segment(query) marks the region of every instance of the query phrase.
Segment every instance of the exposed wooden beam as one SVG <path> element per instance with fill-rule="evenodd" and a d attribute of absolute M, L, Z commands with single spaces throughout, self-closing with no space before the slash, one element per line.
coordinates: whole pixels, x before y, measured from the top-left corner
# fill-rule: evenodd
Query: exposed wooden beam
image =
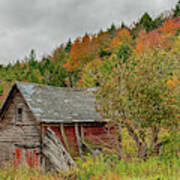
<path fill-rule="evenodd" d="M 64 130 L 64 124 L 60 124 L 60 129 L 63 140 L 68 151 L 69 153 L 70 151 L 71 153 L 69 144 L 67 138 L 67 137 Z"/>
<path fill-rule="evenodd" d="M 77 124 L 76 122 L 75 127 L 75 134 L 77 141 L 79 152 L 81 158 L 83 159 L 83 155 L 82 146 L 81 138 L 79 134 L 78 122 Z"/>

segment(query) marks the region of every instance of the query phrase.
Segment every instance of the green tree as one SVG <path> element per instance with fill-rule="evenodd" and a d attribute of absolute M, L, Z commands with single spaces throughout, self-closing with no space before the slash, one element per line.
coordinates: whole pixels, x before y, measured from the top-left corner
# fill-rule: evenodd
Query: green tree
<path fill-rule="evenodd" d="M 112 34 L 115 33 L 116 29 L 116 27 L 114 23 L 112 23 L 110 28 L 107 29 L 108 32 Z"/>
<path fill-rule="evenodd" d="M 103 50 L 105 49 L 100 49 L 99 55 L 101 58 L 106 56 L 110 56 L 112 53 L 109 51 Z"/>
<path fill-rule="evenodd" d="M 119 49 L 117 54 L 119 58 L 123 60 L 123 62 L 124 64 L 131 55 L 132 53 L 132 51 L 129 46 L 128 44 L 123 43 Z"/>
<path fill-rule="evenodd" d="M 173 16 L 176 17 L 178 17 L 180 14 L 180 0 L 177 2 L 177 3 L 176 7 L 175 7 Z"/>
<path fill-rule="evenodd" d="M 120 128 L 125 128 L 136 144 L 138 151 L 137 153 L 138 157 L 145 159 L 154 153 L 158 154 L 162 145 L 165 143 L 159 136 L 160 132 L 165 128 L 170 132 L 171 132 L 178 127 L 180 119 L 179 115 L 180 113 L 180 96 L 178 84 L 180 77 L 180 66 L 178 58 L 172 54 L 163 51 L 159 49 L 152 51 L 148 51 L 140 58 L 133 57 L 126 60 L 125 64 L 119 57 L 116 62 L 119 62 L 118 66 L 116 65 L 110 75 L 104 79 L 96 93 L 96 97 L 97 111 L 101 113 L 104 119 L 110 119 L 110 123 Z"/>
<path fill-rule="evenodd" d="M 127 25 L 123 22 L 122 21 L 120 28 L 121 29 L 126 28 L 124 29 L 129 29 Z"/>
<path fill-rule="evenodd" d="M 69 39 L 66 45 L 65 50 L 67 53 L 70 52 L 72 45 L 71 39 Z"/>
<path fill-rule="evenodd" d="M 139 24 L 140 22 L 140 26 L 141 24 L 145 29 L 147 32 L 148 32 L 154 29 L 154 24 L 152 19 L 150 15 L 146 12 L 147 13 L 143 13 L 145 14 L 141 17 Z"/>

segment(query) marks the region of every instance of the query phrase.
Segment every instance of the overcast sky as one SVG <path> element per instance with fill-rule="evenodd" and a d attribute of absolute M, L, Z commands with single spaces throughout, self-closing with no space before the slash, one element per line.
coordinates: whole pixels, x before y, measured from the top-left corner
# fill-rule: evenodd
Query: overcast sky
<path fill-rule="evenodd" d="M 177 0 L 0 0 L 0 63 L 4 64 L 20 59 L 28 55 L 31 49 L 35 49 L 38 57 L 49 54 L 60 44 L 66 42 L 69 38 L 73 39 L 78 36 L 82 36 L 86 32 L 90 33 L 97 32 L 101 29 L 106 29 L 113 23 L 120 25 L 122 21 L 129 25 L 135 20 L 136 20 L 146 11 L 155 16 L 166 10 L 169 10 L 175 6 Z"/>

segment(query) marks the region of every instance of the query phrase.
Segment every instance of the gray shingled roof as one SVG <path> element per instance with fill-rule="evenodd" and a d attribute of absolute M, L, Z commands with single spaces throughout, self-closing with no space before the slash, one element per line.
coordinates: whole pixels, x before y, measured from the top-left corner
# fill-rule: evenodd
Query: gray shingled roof
<path fill-rule="evenodd" d="M 17 88 L 19 89 L 26 101 L 31 110 L 38 120 L 42 122 L 80 122 L 91 122 L 95 121 L 100 120 L 100 116 L 95 110 L 95 104 L 94 106 L 95 97 L 89 92 L 93 90 L 91 89 L 81 89 L 63 88 L 43 85 L 31 83 L 26 83 L 16 82 Z"/>

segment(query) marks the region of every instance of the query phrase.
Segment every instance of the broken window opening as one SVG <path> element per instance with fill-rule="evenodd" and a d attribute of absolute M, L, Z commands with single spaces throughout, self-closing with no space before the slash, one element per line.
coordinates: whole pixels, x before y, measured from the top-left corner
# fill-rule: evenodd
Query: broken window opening
<path fill-rule="evenodd" d="M 18 108 L 17 113 L 17 120 L 18 122 L 22 122 L 23 109 L 22 108 Z"/>

